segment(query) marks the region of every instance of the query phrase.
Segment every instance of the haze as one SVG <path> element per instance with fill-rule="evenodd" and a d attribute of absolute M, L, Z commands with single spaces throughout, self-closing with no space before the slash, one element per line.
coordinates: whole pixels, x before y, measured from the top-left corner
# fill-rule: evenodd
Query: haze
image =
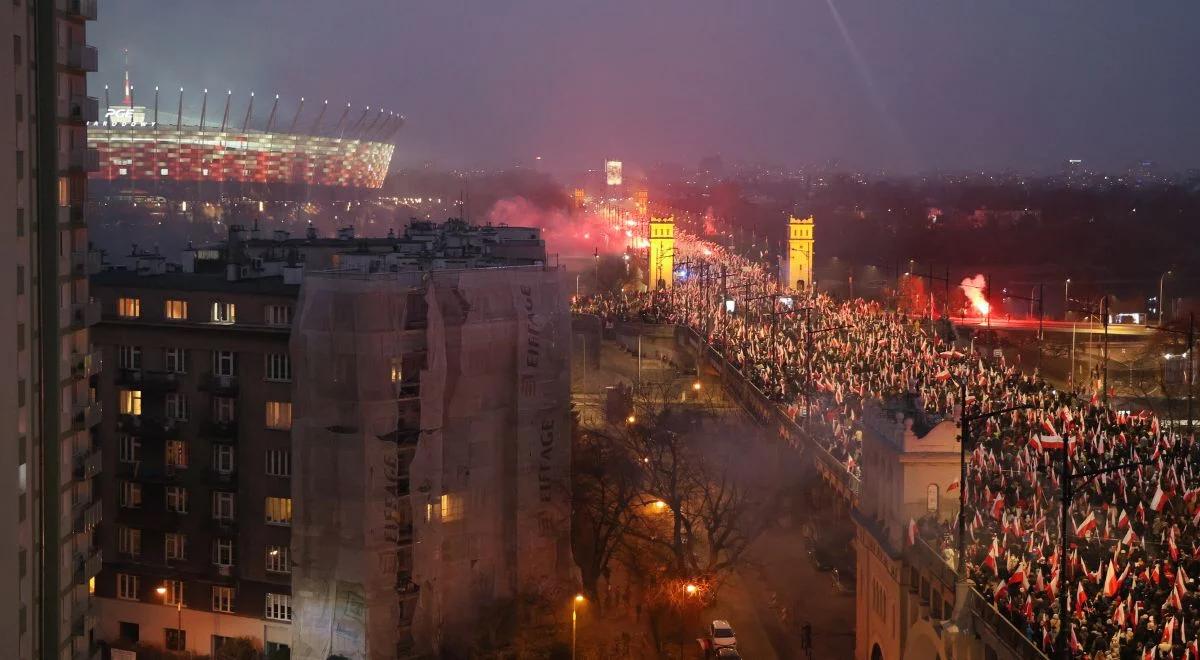
<path fill-rule="evenodd" d="M 691 163 L 710 153 L 730 159 L 798 165 L 838 161 L 847 166 L 899 172 L 968 168 L 1046 170 L 1073 156 L 1099 169 L 1120 169 L 1145 158 L 1175 171 L 1195 166 L 1200 146 L 1200 89 L 1193 76 L 1200 49 L 1195 33 L 1200 6 L 1190 2 L 904 2 L 800 0 L 609 0 L 605 2 L 329 0 L 174 2 L 125 0 L 103 4 L 103 19 L 88 29 L 102 59 L 90 85 L 101 96 L 103 83 L 120 89 L 123 48 L 129 48 L 135 88 L 187 86 L 196 102 L 200 88 L 234 89 L 236 108 L 250 92 L 282 95 L 281 106 L 302 97 L 398 110 L 408 118 L 394 163 L 400 167 L 428 161 L 445 167 L 531 165 L 562 173 L 595 166 L 606 156 L 644 165 L 661 161 Z"/>

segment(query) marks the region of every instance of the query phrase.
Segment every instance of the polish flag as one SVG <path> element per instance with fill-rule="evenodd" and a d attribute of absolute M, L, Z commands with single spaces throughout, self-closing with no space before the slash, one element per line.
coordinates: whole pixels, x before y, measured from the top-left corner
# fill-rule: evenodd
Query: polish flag
<path fill-rule="evenodd" d="M 1137 540 L 1137 536 L 1134 532 L 1131 527 L 1130 527 L 1120 542 L 1131 546 L 1133 542 Z"/>
<path fill-rule="evenodd" d="M 1080 525 L 1076 527 L 1075 534 L 1081 537 L 1086 536 L 1088 533 L 1096 528 L 1097 522 L 1094 513 L 1090 511 L 1088 515 Z"/>
<path fill-rule="evenodd" d="M 1158 512 L 1162 512 L 1167 502 L 1168 497 L 1161 488 L 1161 484 L 1156 487 L 1156 491 L 1150 503 L 1150 508 Z"/>
<path fill-rule="evenodd" d="M 1041 423 L 1043 429 L 1046 435 L 1057 436 L 1058 434 L 1057 430 L 1049 419 L 1043 419 Z"/>
<path fill-rule="evenodd" d="M 948 381 L 951 377 L 951 373 L 947 370 L 943 369 L 935 375 L 935 379 L 940 382 L 944 382 Z"/>
<path fill-rule="evenodd" d="M 947 486 L 946 491 L 948 493 L 958 489 L 960 484 L 959 480 L 957 478 Z"/>
<path fill-rule="evenodd" d="M 983 567 L 990 569 L 993 575 L 998 575 L 997 566 L 997 553 L 994 543 L 988 554 L 983 561 Z"/>
<path fill-rule="evenodd" d="M 1121 510 L 1120 514 L 1117 520 L 1117 527 L 1119 528 L 1129 526 L 1129 519 L 1127 514 L 1125 510 Z"/>
<path fill-rule="evenodd" d="M 1003 496 L 998 494 L 993 502 L 991 513 L 992 517 L 998 520 L 1001 518 L 1003 512 L 1004 502 Z"/>
<path fill-rule="evenodd" d="M 993 591 L 993 595 L 994 601 L 999 601 L 1000 598 L 1008 596 L 1007 585 L 1003 582 L 999 582 L 996 586 Z"/>
<path fill-rule="evenodd" d="M 1007 582 L 1009 585 L 1024 584 L 1028 583 L 1025 571 L 1025 565 L 1021 564 L 1013 573 L 1009 578 Z"/>
<path fill-rule="evenodd" d="M 1113 616 L 1113 619 L 1118 628 L 1124 628 L 1126 624 L 1125 602 L 1121 602 L 1118 607 Z"/>

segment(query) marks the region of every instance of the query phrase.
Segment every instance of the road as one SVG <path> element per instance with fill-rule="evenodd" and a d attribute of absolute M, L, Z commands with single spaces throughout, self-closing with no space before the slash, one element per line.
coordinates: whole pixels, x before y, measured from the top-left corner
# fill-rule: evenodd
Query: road
<path fill-rule="evenodd" d="M 954 325 L 961 327 L 983 328 L 987 329 L 1027 331 L 1037 331 L 1039 327 L 1038 319 L 1007 319 L 995 317 L 988 319 L 977 317 L 957 317 L 953 319 Z M 1045 332 L 1061 333 L 1092 334 L 1104 334 L 1103 324 L 1052 320 L 1045 320 L 1042 326 Z M 1151 336 L 1155 331 L 1150 327 L 1132 324 L 1109 324 L 1108 329 L 1109 336 L 1131 336 L 1138 337 Z"/>

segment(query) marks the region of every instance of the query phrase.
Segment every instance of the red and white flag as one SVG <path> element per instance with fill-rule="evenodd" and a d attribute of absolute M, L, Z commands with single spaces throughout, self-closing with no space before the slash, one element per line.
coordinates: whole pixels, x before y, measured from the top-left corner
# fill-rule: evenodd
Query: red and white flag
<path fill-rule="evenodd" d="M 1161 488 L 1161 484 L 1156 487 L 1156 491 L 1150 503 L 1150 508 L 1158 512 L 1162 512 L 1166 505 L 1168 497 Z"/>
<path fill-rule="evenodd" d="M 1076 536 L 1083 537 L 1096 528 L 1097 523 L 1094 512 L 1089 512 L 1088 516 L 1076 528 L 1075 532 Z"/>

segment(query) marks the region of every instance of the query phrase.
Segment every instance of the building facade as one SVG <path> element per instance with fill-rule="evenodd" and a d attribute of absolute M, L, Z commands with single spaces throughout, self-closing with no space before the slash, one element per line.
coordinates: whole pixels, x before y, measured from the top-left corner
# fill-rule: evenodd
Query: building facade
<path fill-rule="evenodd" d="M 104 311 L 93 340 L 110 367 L 101 378 L 97 395 L 108 411 L 101 426 L 105 471 L 103 544 L 105 564 L 95 587 L 100 601 L 99 635 L 115 647 L 133 649 L 140 645 L 211 655 L 229 638 L 248 637 L 271 658 L 287 649 L 291 638 L 290 539 L 291 510 L 291 367 L 287 344 L 298 287 L 279 276 L 229 279 L 223 264 L 209 263 L 196 272 L 169 271 L 161 256 L 142 254 L 129 270 L 112 270 L 93 276 L 93 289 Z"/>
<path fill-rule="evenodd" d="M 0 258 L 16 273 L 0 297 L 9 320 L 0 325 L 0 358 L 10 371 L 0 382 L 0 488 L 12 499 L 0 508 L 0 524 L 9 534 L 0 547 L 0 594 L 0 638 L 6 651 L 18 657 L 92 658 L 100 654 L 93 638 L 94 611 L 91 590 L 101 557 L 93 533 L 100 517 L 94 489 L 100 458 L 93 431 L 101 416 L 90 385 L 100 363 L 93 358 L 88 329 L 97 316 L 88 289 L 88 239 L 83 207 L 87 194 L 87 172 L 95 167 L 95 152 L 86 148 L 86 122 L 96 120 L 97 102 L 87 95 L 86 74 L 96 70 L 96 50 L 86 44 L 87 22 L 96 19 L 96 0 L 17 0 L 0 10 L 0 30 L 12 44 L 4 49 L 0 78 L 0 123 L 6 155 L 0 161 L 0 195 L 7 201 L 0 213 Z"/>

